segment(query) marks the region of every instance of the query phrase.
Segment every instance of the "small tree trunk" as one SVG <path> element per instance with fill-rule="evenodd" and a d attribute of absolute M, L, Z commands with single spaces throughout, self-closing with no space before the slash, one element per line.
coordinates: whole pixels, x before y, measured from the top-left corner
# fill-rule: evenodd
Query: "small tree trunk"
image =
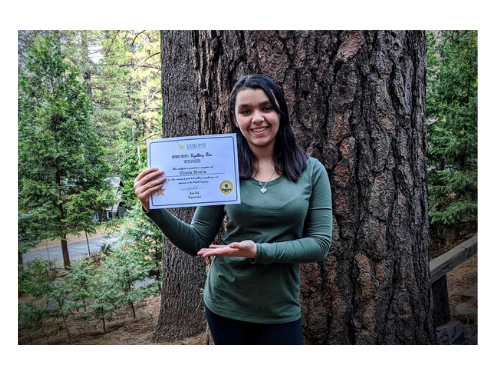
<path fill-rule="evenodd" d="M 67 323 L 65 315 L 61 310 L 61 312 L 63 320 L 64 326 L 66 330 L 69 342 L 69 346 L 71 343 L 71 338 Z"/>
<path fill-rule="evenodd" d="M 59 223 L 59 233 L 62 233 L 61 242 L 62 253 L 64 266 L 66 269 L 70 267 L 70 261 L 67 242 L 66 236 L 65 225 L 63 221 L 65 217 L 64 212 L 64 208 L 63 203 L 59 203 L 59 215 L 58 219 Z M 63 198 L 62 196 L 62 192 L 60 188 L 61 184 L 61 180 L 60 173 L 57 171 L 55 176 L 57 188 L 57 193 L 60 197 L 61 202 Z"/>
<path fill-rule="evenodd" d="M 62 240 L 61 241 L 62 252 L 64 265 L 65 268 L 69 268 L 70 266 L 70 260 L 69 256 L 68 247 L 67 241 L 64 235 L 64 239 Z"/>
<path fill-rule="evenodd" d="M 83 54 L 82 58 L 83 64 L 83 75 L 84 81 L 87 91 L 88 96 L 91 98 L 93 94 L 92 90 L 91 81 L 91 61 L 89 57 L 89 51 L 88 32 L 87 30 L 83 30 L 80 35 L 81 35 L 82 50 Z"/>
<path fill-rule="evenodd" d="M 136 315 L 135 308 L 133 302 L 130 303 L 132 310 L 134 319 L 135 317 L 136 319 Z"/>
<path fill-rule="evenodd" d="M 89 257 L 91 255 L 89 241 L 88 236 L 86 231 L 85 230 L 85 234 L 87 242 L 88 253 Z"/>

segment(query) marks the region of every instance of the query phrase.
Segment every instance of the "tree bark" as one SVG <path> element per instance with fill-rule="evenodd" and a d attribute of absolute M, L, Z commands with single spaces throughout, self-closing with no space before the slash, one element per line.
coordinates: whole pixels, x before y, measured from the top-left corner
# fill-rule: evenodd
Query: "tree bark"
<path fill-rule="evenodd" d="M 63 221 L 65 218 L 64 208 L 63 203 L 59 203 L 59 214 L 58 218 L 59 224 L 59 230 L 58 230 L 60 237 L 62 253 L 64 266 L 66 269 L 70 267 L 70 259 L 68 249 L 67 236 L 66 225 Z M 57 172 L 55 177 L 57 186 L 57 193 L 60 197 L 61 201 L 63 199 L 61 189 L 60 190 L 61 183 L 61 179 L 60 174 L 61 173 Z"/>
<path fill-rule="evenodd" d="M 161 305 L 158 323 L 151 340 L 157 342 L 172 342 L 202 333 L 206 328 L 206 321 L 204 315 L 204 306 L 200 289 L 204 287 L 206 276 L 205 261 L 200 257 L 192 257 L 182 252 L 165 239 L 162 258 L 163 264 L 163 283 L 161 293 Z M 162 71 L 163 117 L 163 137 L 173 137 L 200 134 L 198 123 L 198 104 L 193 62 L 193 50 L 192 35 L 190 31 L 161 31 Z M 194 212 L 194 208 L 170 209 L 170 211 L 177 217 L 188 224 L 191 220 Z"/>
<path fill-rule="evenodd" d="M 426 75 L 425 62 L 426 48 L 425 33 L 420 31 L 193 31 L 196 48 L 195 63 L 200 112 L 199 119 L 201 133 L 228 133 L 228 96 L 235 82 L 244 74 L 261 73 L 272 77 L 285 91 L 295 135 L 307 154 L 320 160 L 326 167 L 331 183 L 333 199 L 333 241 L 329 256 L 324 262 L 302 265 L 301 297 L 304 339 L 306 344 L 427 344 L 436 343 L 432 318 L 433 307 L 428 262 L 428 229 L 426 163 L 426 125 L 424 120 Z"/>
<path fill-rule="evenodd" d="M 82 52 L 83 52 L 82 59 L 83 70 L 82 74 L 83 74 L 84 81 L 87 91 L 88 97 L 91 98 L 93 94 L 91 80 L 92 76 L 91 71 L 91 61 L 89 57 L 89 53 L 88 30 L 82 30 L 80 36 L 81 34 Z"/>

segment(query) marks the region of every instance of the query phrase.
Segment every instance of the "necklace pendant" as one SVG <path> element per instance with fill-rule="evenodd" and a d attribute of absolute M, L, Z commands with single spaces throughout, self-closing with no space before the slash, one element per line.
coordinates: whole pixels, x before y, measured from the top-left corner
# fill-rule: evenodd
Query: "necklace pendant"
<path fill-rule="evenodd" d="M 262 194 L 265 194 L 267 190 L 266 188 L 263 188 L 260 190 Z"/>

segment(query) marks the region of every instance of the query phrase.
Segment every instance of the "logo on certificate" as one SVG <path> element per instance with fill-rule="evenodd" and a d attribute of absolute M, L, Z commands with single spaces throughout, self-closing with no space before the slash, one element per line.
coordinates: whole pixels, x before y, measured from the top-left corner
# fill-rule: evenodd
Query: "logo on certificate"
<path fill-rule="evenodd" d="M 233 186 L 231 182 L 229 181 L 223 181 L 220 186 L 220 190 L 225 194 L 229 194 L 233 189 Z"/>

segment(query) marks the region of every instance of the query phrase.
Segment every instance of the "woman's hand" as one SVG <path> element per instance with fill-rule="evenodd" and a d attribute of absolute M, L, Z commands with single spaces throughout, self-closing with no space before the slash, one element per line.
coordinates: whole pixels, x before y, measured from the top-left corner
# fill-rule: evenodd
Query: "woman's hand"
<path fill-rule="evenodd" d="M 157 170 L 159 168 L 150 168 L 152 169 L 147 169 L 141 172 L 134 181 L 134 189 L 136 194 L 142 205 L 147 212 L 150 210 L 149 205 L 149 201 L 151 194 L 160 190 L 167 179 L 166 177 L 160 178 L 156 178 L 160 176 L 165 172 Z"/>
<path fill-rule="evenodd" d="M 255 258 L 257 253 L 257 249 L 256 244 L 250 240 L 246 240 L 241 242 L 235 242 L 228 245 L 211 245 L 207 248 L 201 249 L 198 253 L 198 255 L 202 255 L 203 257 L 216 256 L 244 257 L 249 258 Z"/>

